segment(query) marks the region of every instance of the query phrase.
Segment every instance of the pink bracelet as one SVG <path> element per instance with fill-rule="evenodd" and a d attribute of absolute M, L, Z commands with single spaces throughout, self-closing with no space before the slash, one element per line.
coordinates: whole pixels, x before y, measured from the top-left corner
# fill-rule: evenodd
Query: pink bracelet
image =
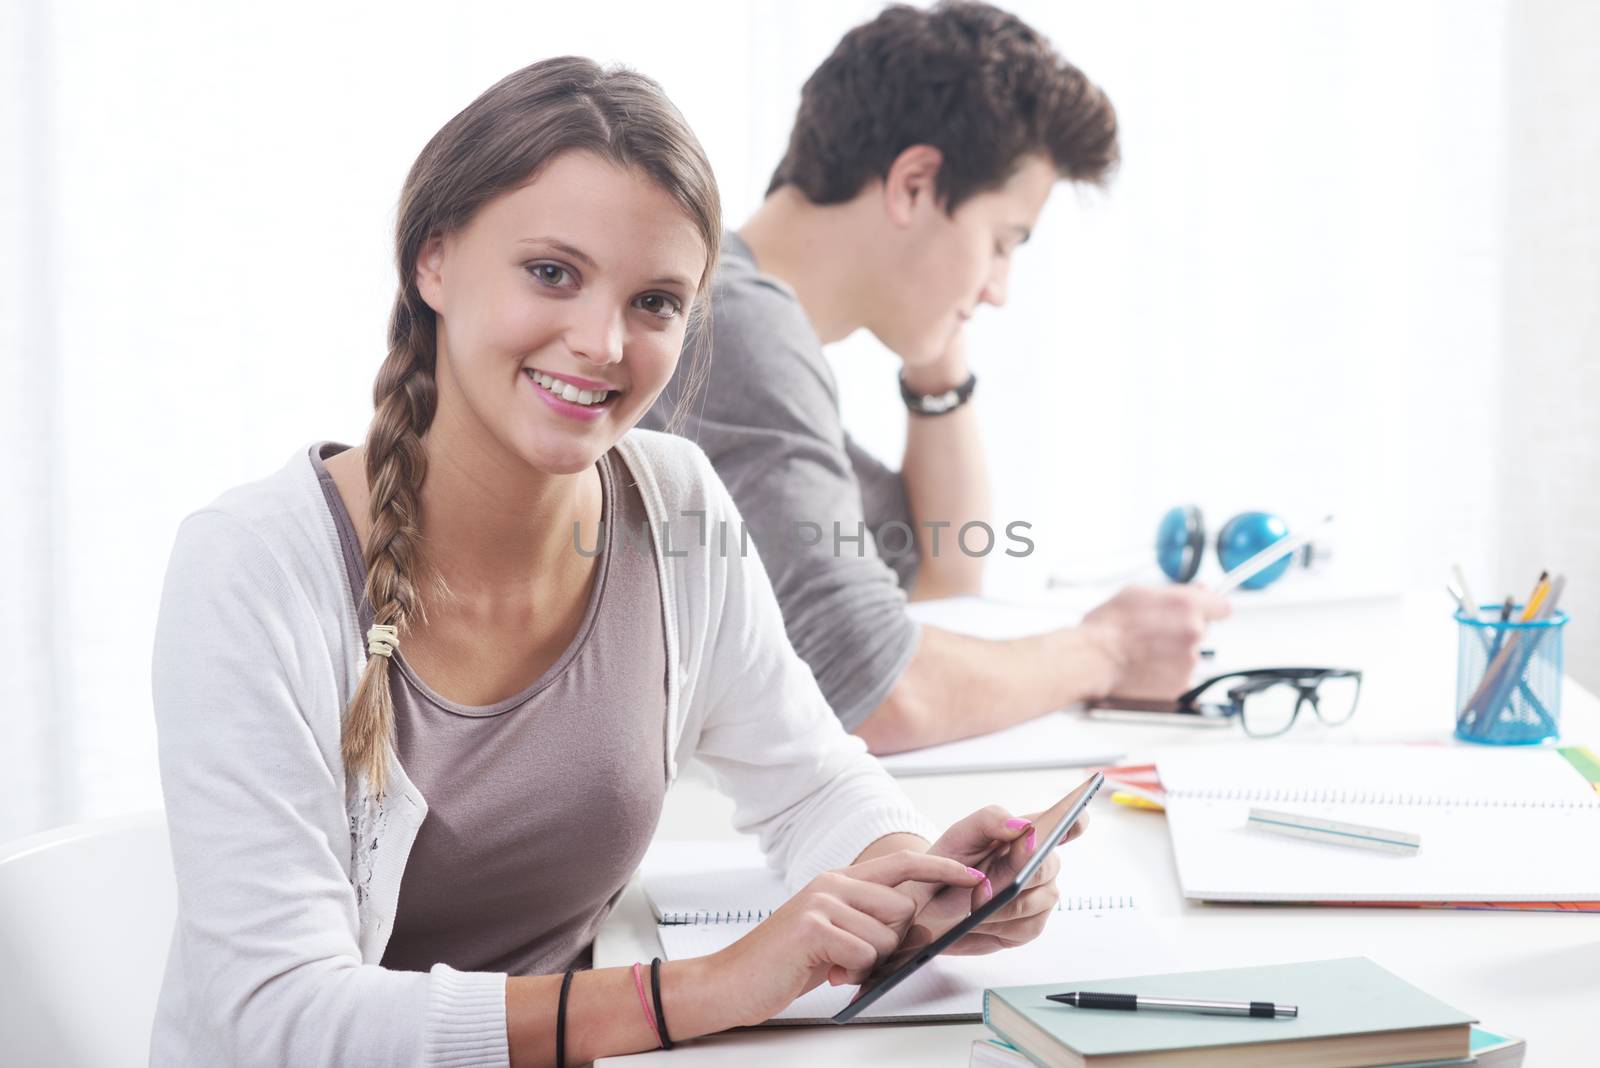
<path fill-rule="evenodd" d="M 659 1047 L 663 1045 L 659 1031 L 645 991 L 642 976 L 643 964 L 636 962 L 632 967 L 632 972 L 641 1006 L 648 1024 L 657 1042 Z"/>

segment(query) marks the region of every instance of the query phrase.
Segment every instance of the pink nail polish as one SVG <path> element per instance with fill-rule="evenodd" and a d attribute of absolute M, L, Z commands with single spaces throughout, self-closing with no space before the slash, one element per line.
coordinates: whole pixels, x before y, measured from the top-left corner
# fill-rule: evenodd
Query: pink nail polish
<path fill-rule="evenodd" d="M 987 901 L 993 897 L 993 893 L 991 884 L 989 878 L 985 876 L 982 883 L 984 893 L 983 900 Z"/>
<path fill-rule="evenodd" d="M 1027 851 L 1031 853 L 1035 850 L 1036 842 L 1036 829 L 1029 829 L 1026 839 Z"/>
<path fill-rule="evenodd" d="M 977 878 L 983 879 L 987 879 L 985 873 L 978 869 L 969 866 L 966 870 L 967 870 L 969 874 Z"/>
<path fill-rule="evenodd" d="M 1017 830 L 1029 825 L 1030 821 L 1025 818 L 1019 817 L 1014 817 L 1007 820 L 1004 825 L 1007 829 L 1013 830 Z"/>

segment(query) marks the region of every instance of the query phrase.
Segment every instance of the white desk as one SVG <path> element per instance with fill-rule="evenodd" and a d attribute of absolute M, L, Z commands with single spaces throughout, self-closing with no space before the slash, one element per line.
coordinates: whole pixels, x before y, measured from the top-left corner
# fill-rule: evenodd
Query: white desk
<path fill-rule="evenodd" d="M 1486 1026 L 1528 1038 L 1528 1068 L 1578 1068 L 1598 1062 L 1594 1020 L 1600 1009 L 1600 915 L 1201 905 L 1184 902 L 1179 891 L 1162 815 L 1096 801 L 1091 829 L 1064 854 L 1063 886 L 1069 886 L 1075 871 L 1094 871 L 1094 882 L 1134 893 L 1141 915 L 1175 917 L 1195 968 L 1238 964 L 1256 951 L 1273 960 L 1365 955 L 1484 1021 Z M 1302 663 L 1360 667 L 1365 673 L 1362 703 L 1350 725 L 1332 731 L 1297 723 L 1294 740 L 1322 739 L 1332 743 L 1449 737 L 1454 697 L 1455 627 L 1441 596 L 1249 609 L 1213 632 L 1220 659 L 1235 667 L 1245 658 L 1260 665 Z M 600 1064 L 696 1066 L 844 1064 L 966 1066 L 971 1039 L 989 1035 L 981 1023 L 752 1030 L 705 1037 L 672 1051 L 603 1060 Z M 986 803 L 999 802 L 1019 812 L 1043 808 L 1083 777 L 1075 769 L 901 779 L 904 789 L 938 825 L 949 823 Z M 672 787 L 658 836 L 668 839 L 731 837 L 731 804 L 693 774 Z M 608 966 L 661 955 L 649 910 L 635 882 L 625 894 L 595 943 L 596 965 Z M 1562 700 L 1563 741 L 1593 744 L 1600 738 L 1600 700 L 1568 680 Z M 1219 733 L 1184 728 L 1129 726 L 1130 761 L 1159 745 L 1212 743 Z"/>

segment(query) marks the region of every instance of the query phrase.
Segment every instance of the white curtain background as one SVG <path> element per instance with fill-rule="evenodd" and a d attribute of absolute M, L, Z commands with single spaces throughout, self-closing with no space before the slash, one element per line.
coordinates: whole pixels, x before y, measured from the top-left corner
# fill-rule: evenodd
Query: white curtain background
<path fill-rule="evenodd" d="M 1198 502 L 1214 523 L 1247 507 L 1341 519 L 1338 566 L 1371 587 L 1438 587 L 1457 558 L 1490 590 L 1528 584 L 1537 565 L 1589 571 L 1568 606 L 1600 610 L 1589 540 L 1600 516 L 1563 503 L 1600 468 L 1600 426 L 1565 384 L 1595 381 L 1597 248 L 1596 18 L 1579 0 L 1454 2 L 1036 0 L 1012 5 L 1109 91 L 1122 118 L 1125 165 L 1107 193 L 1059 192 L 1014 267 L 1010 307 L 978 316 L 973 341 L 1000 519 L 1032 522 L 1038 553 L 993 567 L 995 592 L 1036 591 L 1054 569 L 1084 570 L 1148 545 L 1159 513 L 1174 503 Z M 470 4 L 143 4 L 17 2 L 0 10 L 0 210 L 7 238 L 0 256 L 1 550 L 0 840 L 55 824 L 159 804 L 148 659 L 166 554 L 179 519 L 229 486 L 270 472 L 311 439 L 362 437 L 391 294 L 390 229 L 403 172 L 432 131 L 498 77 L 539 57 L 575 52 L 629 64 L 659 79 L 708 147 L 733 225 L 753 210 L 785 142 L 801 82 L 845 30 L 876 12 L 877 3 Z M 868 446 L 894 459 L 902 426 L 889 357 L 863 337 L 835 347 L 849 425 Z M 1574 624 L 1568 668 L 1600 685 L 1593 640 Z M 1561 422 L 1525 413 L 1561 401 Z M 1525 436 L 1524 417 L 1555 429 Z"/>
<path fill-rule="evenodd" d="M 1572 618 L 1566 649 L 1568 671 L 1591 688 L 1600 688 L 1600 551 L 1600 3 L 1526 3 L 1512 8 L 1507 51 L 1510 127 L 1502 331 L 1500 341 L 1502 443 L 1499 451 L 1500 567 L 1523 577 L 1557 565 L 1567 574 L 1569 595 L 1562 604 Z"/>

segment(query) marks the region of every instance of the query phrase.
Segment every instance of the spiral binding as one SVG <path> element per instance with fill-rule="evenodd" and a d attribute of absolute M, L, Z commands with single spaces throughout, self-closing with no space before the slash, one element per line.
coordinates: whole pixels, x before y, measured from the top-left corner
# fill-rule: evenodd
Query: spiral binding
<path fill-rule="evenodd" d="M 1059 909 L 1063 911 L 1103 911 L 1132 909 L 1136 907 L 1134 899 L 1131 895 L 1082 895 L 1077 897 L 1060 899 Z"/>
<path fill-rule="evenodd" d="M 691 912 L 676 912 L 663 915 L 659 922 L 663 925 L 704 925 L 761 922 L 771 915 L 771 910 L 760 909 L 726 912 L 699 911 Z"/>
<path fill-rule="evenodd" d="M 726 912 L 699 911 L 670 913 L 662 916 L 659 923 L 663 925 L 707 925 L 760 922 L 772 915 L 770 910 L 757 909 Z M 1056 911 L 1103 911 L 1132 909 L 1136 907 L 1134 898 L 1130 895 L 1102 894 L 1059 898 Z"/>
<path fill-rule="evenodd" d="M 1295 788 L 1268 790 L 1245 788 L 1214 788 L 1199 790 L 1168 790 L 1170 798 L 1215 801 L 1372 805 L 1385 805 L 1423 807 L 1548 809 L 1600 809 L 1600 793 L 1592 800 L 1519 800 L 1480 798 L 1456 795 L 1400 792 Z"/>

